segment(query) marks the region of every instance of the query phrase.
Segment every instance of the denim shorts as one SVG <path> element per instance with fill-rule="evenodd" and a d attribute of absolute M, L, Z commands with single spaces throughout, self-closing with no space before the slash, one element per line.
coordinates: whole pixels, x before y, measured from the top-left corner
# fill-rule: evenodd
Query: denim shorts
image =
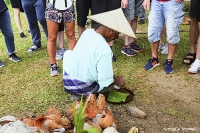
<path fill-rule="evenodd" d="M 68 8 L 67 10 L 59 10 L 53 7 L 54 6 L 50 3 L 48 3 L 46 9 L 45 14 L 45 18 L 48 19 L 53 22 L 59 23 L 64 22 L 64 23 L 69 22 L 71 22 L 75 20 L 75 16 L 74 7 L 73 5 Z"/>
<path fill-rule="evenodd" d="M 143 9 L 142 5 L 143 1 L 144 0 L 128 0 L 128 7 L 124 9 L 124 13 L 127 20 L 133 20 L 135 16 L 139 16 Z"/>
<path fill-rule="evenodd" d="M 164 23 L 166 24 L 166 31 L 167 35 L 166 40 L 171 44 L 176 44 L 180 41 L 179 32 L 180 25 L 182 21 L 184 14 L 182 10 L 184 2 L 183 0 L 181 3 L 177 3 L 176 0 L 172 0 L 164 2 L 160 2 L 156 0 L 152 0 L 150 12 L 148 17 L 149 21 L 148 30 L 148 39 L 150 43 L 156 42 L 160 40 L 160 35 L 162 31 Z"/>

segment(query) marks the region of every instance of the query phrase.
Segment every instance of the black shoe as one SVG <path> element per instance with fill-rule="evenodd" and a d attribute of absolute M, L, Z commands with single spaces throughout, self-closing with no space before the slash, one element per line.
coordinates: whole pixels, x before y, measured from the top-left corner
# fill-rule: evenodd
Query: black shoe
<path fill-rule="evenodd" d="M 144 24 L 144 20 L 141 20 L 137 23 L 140 24 L 142 24 L 140 25 Z"/>
<path fill-rule="evenodd" d="M 26 38 L 26 37 L 22 31 L 20 34 L 21 39 L 22 38 Z"/>
<path fill-rule="evenodd" d="M 131 45 L 126 45 L 128 46 L 123 46 L 122 50 L 121 51 L 122 53 L 128 56 L 136 56 L 136 52 L 131 48 Z"/>
<path fill-rule="evenodd" d="M 129 44 L 131 46 L 132 50 L 134 50 L 136 52 L 142 52 L 142 48 L 141 48 L 134 42 L 133 42 Z"/>
<path fill-rule="evenodd" d="M 11 53 L 13 54 L 9 55 L 9 60 L 11 60 L 15 62 L 19 62 L 20 60 L 20 59 L 15 53 Z"/>

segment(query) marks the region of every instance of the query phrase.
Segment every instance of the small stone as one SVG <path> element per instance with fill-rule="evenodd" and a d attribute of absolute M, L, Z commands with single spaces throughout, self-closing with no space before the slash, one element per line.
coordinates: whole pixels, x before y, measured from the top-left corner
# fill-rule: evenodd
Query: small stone
<path fill-rule="evenodd" d="M 135 107 L 130 106 L 128 107 L 127 108 L 127 113 L 132 116 L 139 118 L 146 118 L 147 115 L 142 111 L 139 109 Z"/>

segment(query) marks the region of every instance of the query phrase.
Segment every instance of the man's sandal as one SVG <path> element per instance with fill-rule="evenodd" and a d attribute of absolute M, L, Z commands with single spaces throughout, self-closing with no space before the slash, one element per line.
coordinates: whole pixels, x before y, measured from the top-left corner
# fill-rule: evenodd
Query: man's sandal
<path fill-rule="evenodd" d="M 196 57 L 196 53 L 188 53 L 186 57 L 184 58 L 183 59 L 183 63 L 189 65 L 193 63 L 195 61 Z"/>

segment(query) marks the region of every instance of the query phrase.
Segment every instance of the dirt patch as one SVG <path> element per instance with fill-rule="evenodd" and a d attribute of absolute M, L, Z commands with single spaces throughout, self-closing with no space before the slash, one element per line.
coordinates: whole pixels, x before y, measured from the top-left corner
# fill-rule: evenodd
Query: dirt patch
<path fill-rule="evenodd" d="M 145 79 L 145 83 L 151 89 L 150 100 L 142 103 L 142 104 L 138 102 L 130 103 L 126 105 L 122 105 L 117 107 L 111 105 L 115 118 L 117 121 L 119 126 L 118 131 L 121 133 L 127 133 L 131 127 L 135 126 L 135 127 L 139 128 L 140 132 L 151 133 L 163 133 L 167 132 L 190 133 L 199 133 L 200 131 L 200 80 L 199 75 L 183 76 L 179 75 L 176 73 L 169 75 L 163 74 L 163 72 L 157 72 L 155 73 L 150 73 Z M 132 116 L 128 115 L 126 110 L 127 106 L 135 106 L 145 112 L 147 115 L 146 119 L 137 118 Z"/>

